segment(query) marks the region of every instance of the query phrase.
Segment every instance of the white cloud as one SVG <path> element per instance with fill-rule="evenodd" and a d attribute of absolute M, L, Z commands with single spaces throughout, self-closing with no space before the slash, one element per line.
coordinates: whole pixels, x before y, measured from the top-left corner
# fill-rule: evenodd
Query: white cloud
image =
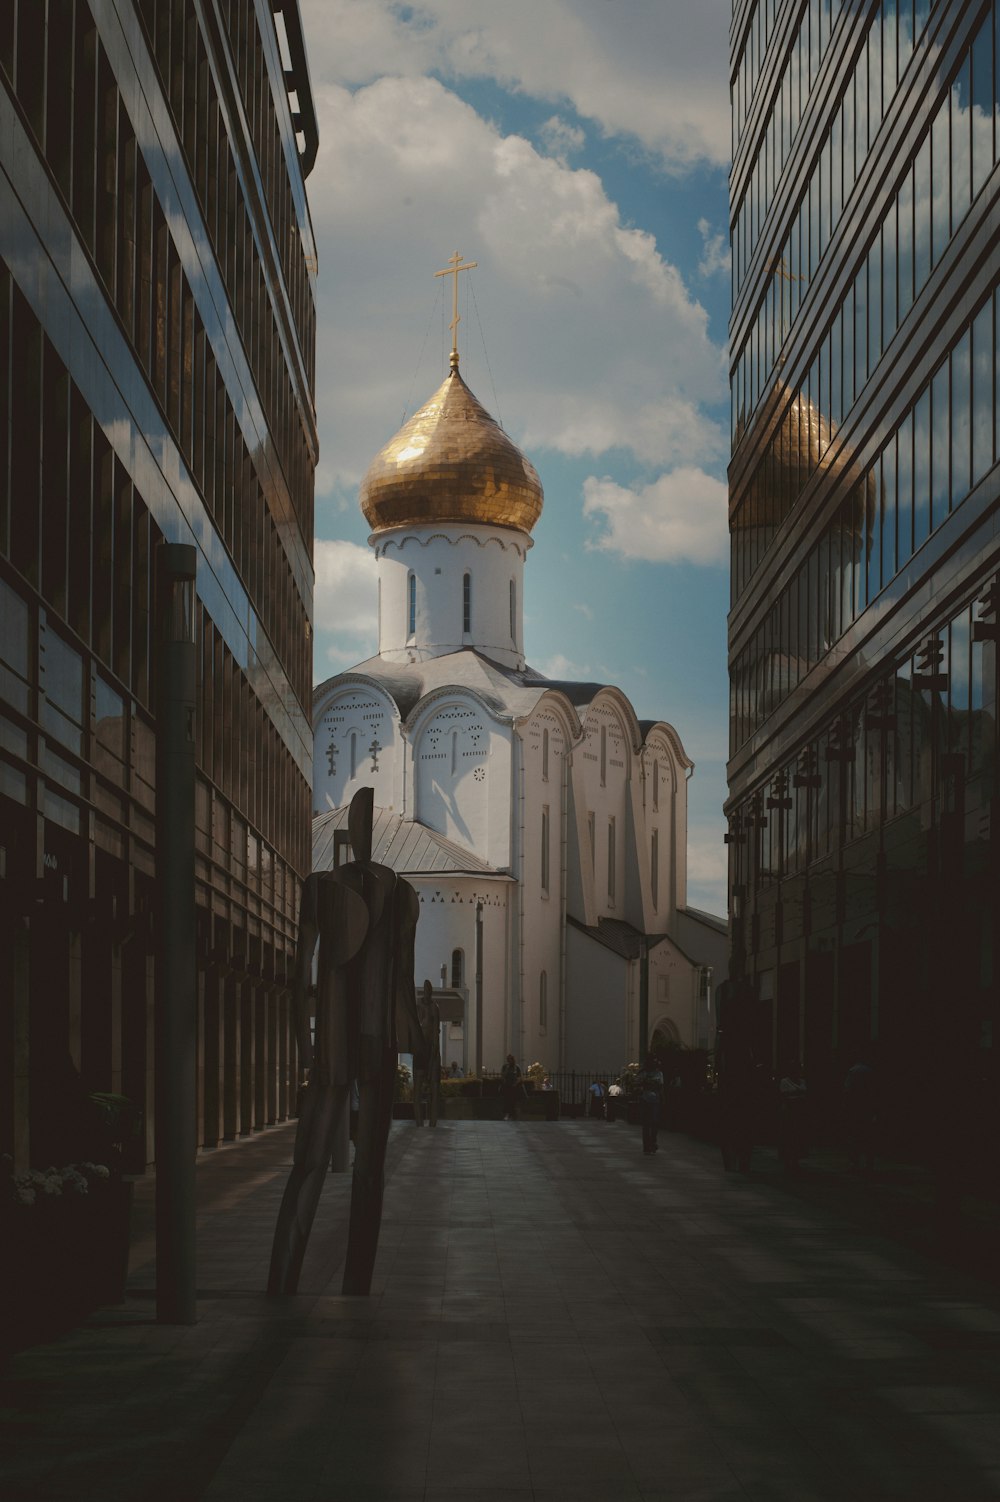
<path fill-rule="evenodd" d="M 590 621 L 594 621 L 594 611 L 589 605 L 583 602 L 577 602 L 573 604 L 573 608 Z"/>
<path fill-rule="evenodd" d="M 352 493 L 374 453 L 447 372 L 449 299 L 426 342 L 426 358 L 418 370 L 421 340 L 438 283 L 432 278 L 454 247 L 478 262 L 473 305 L 467 285 L 461 288 L 459 341 L 465 378 L 523 447 L 596 457 L 613 449 L 631 451 L 644 464 L 661 468 L 722 456 L 726 433 L 704 410 L 726 397 L 724 353 L 709 339 L 707 314 L 647 232 L 625 226 L 597 175 L 547 158 L 520 136 L 504 136 L 438 81 L 411 76 L 383 78 L 355 92 L 318 81 L 316 95 L 324 143 L 308 186 L 320 258 L 318 396 L 323 454 L 320 495 Z M 489 341 L 489 365 L 483 358 L 477 311 Z M 494 400 L 493 376 L 504 395 Z"/>
<path fill-rule="evenodd" d="M 313 78 L 328 77 L 350 86 L 365 85 L 384 74 L 414 75 L 432 71 L 444 78 L 486 78 L 512 90 L 555 102 L 568 101 L 580 117 L 594 121 L 606 136 L 633 136 L 670 170 L 683 170 L 698 162 L 725 165 L 730 153 L 728 81 L 724 58 L 730 18 L 729 0 L 703 0 L 696 6 L 653 0 L 629 0 L 627 19 L 611 0 L 512 0 L 425 0 L 404 7 L 391 0 L 304 0 L 304 21 Z"/>
<path fill-rule="evenodd" d="M 627 489 L 611 479 L 588 478 L 584 484 L 584 516 L 600 518 L 605 528 L 589 546 L 618 553 L 623 557 L 658 562 L 725 565 L 729 550 L 726 485 L 698 468 L 680 467 L 637 489 Z"/>
<path fill-rule="evenodd" d="M 699 826 L 696 833 L 689 828 L 687 851 L 688 865 L 688 904 L 725 918 L 728 910 L 728 862 L 724 839 L 725 825 L 721 817 L 715 825 L 705 824 Z"/>
<path fill-rule="evenodd" d="M 552 116 L 539 127 L 539 138 L 547 154 L 565 164 L 569 156 L 583 149 L 586 139 L 584 131 L 557 116 Z"/>
<path fill-rule="evenodd" d="M 377 593 L 374 555 L 369 548 L 346 541 L 327 541 L 316 539 L 314 555 L 316 579 L 314 605 L 319 657 L 324 664 L 336 671 L 352 666 L 377 652 Z"/>
<path fill-rule="evenodd" d="M 700 218 L 697 226 L 703 242 L 703 251 L 699 266 L 699 272 L 702 277 L 707 277 L 717 273 L 731 271 L 732 261 L 731 249 L 723 232 L 713 233 L 708 219 Z"/>
<path fill-rule="evenodd" d="M 592 675 L 590 667 L 573 662 L 563 654 L 559 652 L 532 664 L 535 670 L 547 678 L 559 681 L 589 681 Z"/>

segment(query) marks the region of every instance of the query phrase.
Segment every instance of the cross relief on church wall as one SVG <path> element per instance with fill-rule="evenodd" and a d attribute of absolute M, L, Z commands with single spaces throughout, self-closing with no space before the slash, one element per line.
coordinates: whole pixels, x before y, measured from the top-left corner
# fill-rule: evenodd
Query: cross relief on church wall
<path fill-rule="evenodd" d="M 327 778 L 331 781 L 344 780 L 345 786 L 353 778 L 376 775 L 384 767 L 384 754 L 391 745 L 392 735 L 384 707 L 370 697 L 352 695 L 340 699 L 324 714 L 316 728 L 317 772 L 321 770 L 318 758 L 324 759 Z"/>
<path fill-rule="evenodd" d="M 488 751 L 489 740 L 487 732 L 475 710 L 455 706 L 439 712 L 424 731 L 420 744 L 419 761 L 427 763 L 443 763 L 452 775 L 461 775 L 476 763 L 482 763 Z M 480 765 L 475 768 L 476 780 L 481 782 L 485 776 L 485 768 Z"/>

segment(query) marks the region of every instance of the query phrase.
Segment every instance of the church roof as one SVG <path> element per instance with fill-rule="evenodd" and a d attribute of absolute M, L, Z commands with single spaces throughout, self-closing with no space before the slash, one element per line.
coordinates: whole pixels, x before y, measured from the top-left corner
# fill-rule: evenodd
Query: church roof
<path fill-rule="evenodd" d="M 625 959 L 636 959 L 641 955 L 642 936 L 641 932 L 625 920 L 599 917 L 597 925 L 589 925 L 567 913 L 567 923 Z M 652 945 L 658 942 L 667 935 L 649 936 Z"/>
<path fill-rule="evenodd" d="M 375 807 L 372 837 L 372 860 L 403 874 L 445 872 L 478 874 L 504 874 L 454 842 L 418 823 L 401 817 L 386 809 Z M 348 829 L 349 806 L 345 806 L 319 815 L 312 821 L 313 851 L 312 870 L 317 871 L 334 869 L 334 832 Z"/>
<path fill-rule="evenodd" d="M 358 665 L 348 673 L 337 674 L 314 690 L 314 703 L 332 684 L 359 678 L 371 681 L 391 696 L 404 721 L 423 697 L 439 689 L 458 688 L 474 692 L 495 716 L 501 719 L 518 719 L 530 714 L 543 694 L 553 690 L 562 693 L 578 710 L 586 707 L 606 685 L 547 679 L 529 667 L 518 670 L 496 663 L 470 647 L 459 651 L 413 663 L 395 663 L 376 656 Z"/>
<path fill-rule="evenodd" d="M 537 472 L 468 388 L 455 365 L 438 390 L 377 454 L 361 483 L 360 506 L 374 532 L 403 525 L 465 522 L 508 527 L 529 533 L 541 514 L 544 493 Z"/>

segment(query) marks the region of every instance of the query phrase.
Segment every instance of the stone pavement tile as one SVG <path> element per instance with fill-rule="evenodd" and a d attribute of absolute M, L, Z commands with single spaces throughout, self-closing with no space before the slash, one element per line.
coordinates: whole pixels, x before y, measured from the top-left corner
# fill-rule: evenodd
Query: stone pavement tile
<path fill-rule="evenodd" d="M 747 1502 L 747 1493 L 733 1477 L 693 1477 L 661 1478 L 641 1486 L 640 1493 L 643 1502 Z M 805 1497 L 801 1502 L 810 1502 Z"/>
<path fill-rule="evenodd" d="M 643 1502 L 643 1494 L 637 1482 L 626 1475 L 606 1479 L 601 1488 L 587 1488 L 582 1495 L 600 1497 L 601 1502 Z M 581 1502 L 581 1488 L 578 1480 L 573 1481 L 546 1483 L 536 1481 L 533 1488 L 533 1502 Z"/>
<path fill-rule="evenodd" d="M 945 1414 L 970 1414 L 987 1413 L 995 1416 L 1000 1409 L 1000 1390 L 994 1385 L 953 1384 L 932 1386 L 915 1383 L 911 1385 L 881 1386 L 873 1391 L 876 1401 L 898 1411 L 924 1415 Z"/>

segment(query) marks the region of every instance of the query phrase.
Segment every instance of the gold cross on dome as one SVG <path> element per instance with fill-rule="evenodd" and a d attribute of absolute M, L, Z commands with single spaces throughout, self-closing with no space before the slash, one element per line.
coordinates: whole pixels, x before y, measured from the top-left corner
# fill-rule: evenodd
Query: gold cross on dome
<path fill-rule="evenodd" d="M 460 316 L 458 310 L 458 276 L 459 272 L 476 268 L 478 263 L 473 262 L 463 263 L 461 252 L 457 251 L 449 259 L 448 267 L 435 273 L 435 278 L 448 275 L 453 276 L 453 317 L 449 326 L 453 335 L 453 341 L 450 360 L 451 369 L 457 369 L 459 361 L 457 346 L 457 328 L 460 321 Z"/>

